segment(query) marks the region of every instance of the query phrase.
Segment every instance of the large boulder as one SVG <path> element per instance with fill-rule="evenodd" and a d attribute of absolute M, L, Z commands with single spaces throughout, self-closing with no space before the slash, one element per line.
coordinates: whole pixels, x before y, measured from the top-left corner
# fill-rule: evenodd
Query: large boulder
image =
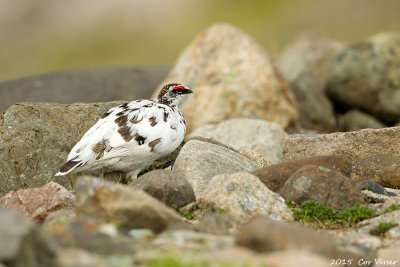
<path fill-rule="evenodd" d="M 89 128 L 99 119 L 102 114 L 110 108 L 123 102 L 109 102 L 107 103 L 98 103 L 88 104 L 78 103 L 69 105 L 45 103 L 22 103 L 14 105 L 0 115 L 0 196 L 12 190 L 29 187 L 38 187 L 52 180 L 62 185 L 68 189 L 71 189 L 71 183 L 76 178 L 75 174 L 68 179 L 64 177 L 53 178 L 55 173 L 59 170 L 60 166 L 64 163 L 70 150 Z"/>
<path fill-rule="evenodd" d="M 373 155 L 382 154 L 397 154 L 400 150 L 400 127 L 390 127 L 392 128 L 372 129 L 365 129 L 353 132 L 341 132 L 329 134 L 309 135 L 293 135 L 288 137 L 284 145 L 283 154 L 283 162 L 320 155 L 342 155 L 351 160 L 353 166 L 362 159 Z"/>
<path fill-rule="evenodd" d="M 259 153 L 268 161 L 272 163 L 277 163 L 281 162 L 283 145 L 287 136 L 286 132 L 277 124 L 260 120 L 241 118 L 237 118 L 224 121 L 218 124 L 208 124 L 194 130 L 188 137 L 189 138 L 200 137 L 213 139 L 238 151 L 245 150 L 251 150 Z"/>
<path fill-rule="evenodd" d="M 216 24 L 200 33 L 183 52 L 175 65 L 162 84 L 169 82 L 181 82 L 195 90 L 182 105 L 181 109 L 186 119 L 188 126 L 188 132 L 205 124 L 216 123 L 231 118 L 238 117 L 257 118 L 274 122 L 285 128 L 297 119 L 297 110 L 288 90 L 287 85 L 268 55 L 254 40 L 241 31 L 227 24 Z"/>
<path fill-rule="evenodd" d="M 400 119 L 400 73 L 399 69 L 400 59 L 400 33 L 396 32 L 379 33 L 363 41 L 355 44 L 348 47 L 336 56 L 332 62 L 327 75 L 327 89 L 329 94 L 333 99 L 346 107 L 352 107 L 360 109 L 374 115 L 386 123 L 397 123 Z"/>
<path fill-rule="evenodd" d="M 87 69 L 45 74 L 18 79 L 0 82 L 0 113 L 12 105 L 19 102 L 52 102 L 68 104 L 78 102 L 84 102 L 88 103 L 124 100 L 132 100 L 136 98 L 148 98 L 154 89 L 166 75 L 170 68 L 169 66 L 142 66 L 138 67 L 112 67 L 93 69 Z"/>
<path fill-rule="evenodd" d="M 183 221 L 182 217 L 172 209 L 166 206 L 140 189 L 134 188 L 124 185 L 108 182 L 92 177 L 81 177 L 77 182 L 77 199 L 76 204 L 78 213 L 88 215 L 96 218 L 104 222 L 113 222 L 125 229 L 140 228 L 147 228 L 156 233 L 160 233 L 172 224 Z"/>

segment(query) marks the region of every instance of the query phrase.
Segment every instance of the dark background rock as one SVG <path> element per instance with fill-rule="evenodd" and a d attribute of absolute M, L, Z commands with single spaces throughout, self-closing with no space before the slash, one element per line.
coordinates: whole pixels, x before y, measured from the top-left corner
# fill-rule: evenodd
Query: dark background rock
<path fill-rule="evenodd" d="M 355 44 L 348 47 L 337 55 L 332 62 L 327 75 L 327 90 L 332 99 L 339 103 L 342 109 L 351 108 L 357 108 L 374 115 L 384 122 L 390 124 L 396 124 L 400 119 L 400 33 L 394 32 L 388 32 L 375 35 L 364 41 Z"/>
<path fill-rule="evenodd" d="M 54 181 L 62 185 L 68 189 L 72 189 L 72 184 L 75 179 L 76 175 L 73 175 L 68 178 L 64 176 L 52 178 L 65 161 L 70 150 L 89 128 L 99 119 L 102 114 L 110 108 L 123 102 L 108 102 L 106 103 L 99 103 L 87 104 L 79 103 L 67 105 L 62 104 L 40 103 L 21 103 L 12 106 L 0 116 L 0 196 L 12 190 L 29 187 L 39 187 L 47 182 Z"/>
<path fill-rule="evenodd" d="M 294 94 L 299 112 L 299 123 L 302 128 L 315 130 L 319 132 L 334 132 L 337 128 L 333 105 L 323 90 L 320 89 L 324 87 L 320 83 L 305 76 L 301 76 L 296 80 L 290 83 L 289 82 L 289 87 Z"/>
<path fill-rule="evenodd" d="M 130 183 L 130 186 L 136 187 L 141 189 L 168 206 L 172 208 L 177 209 L 187 205 L 188 204 L 195 201 L 195 197 L 192 186 L 189 183 L 183 176 L 177 172 L 166 170 L 154 170 L 143 175 L 138 178 Z"/>
<path fill-rule="evenodd" d="M 289 88 L 294 95 L 299 112 L 299 120 L 300 126 L 306 129 L 311 129 L 323 132 L 333 132 L 336 128 L 336 124 L 332 104 L 325 92 L 326 77 L 326 73 L 332 59 L 338 52 L 345 48 L 344 44 L 338 41 L 319 36 L 313 33 L 307 32 L 298 35 L 296 39 L 284 49 L 278 59 L 278 66 L 289 85 Z"/>
<path fill-rule="evenodd" d="M 32 221 L 26 217 L 14 211 L 0 208 L 0 221 L 2 226 L 0 228 L 0 262 L 5 264 L 6 266 L 19 267 L 58 266 L 56 255 L 56 246 L 52 239 L 48 236 Z"/>
<path fill-rule="evenodd" d="M 388 192 L 383 186 L 377 183 L 372 180 L 363 180 L 356 183 L 356 184 L 360 191 L 365 190 L 367 190 L 377 194 L 388 196 L 396 196 L 396 194 L 392 192 Z"/>
<path fill-rule="evenodd" d="M 286 199 L 291 200 L 299 204 L 309 199 L 316 201 L 325 205 L 326 206 L 337 209 L 349 208 L 357 204 L 364 204 L 364 198 L 354 182 L 349 178 L 344 176 L 339 172 L 325 167 L 313 165 L 309 165 L 301 168 L 292 175 L 278 192 L 283 197 Z"/>
<path fill-rule="evenodd" d="M 323 166 L 328 168 L 335 169 L 341 172 L 346 176 L 350 176 L 351 172 L 351 163 L 346 157 L 338 155 L 331 155 L 327 156 L 320 156 L 307 158 L 299 160 L 276 164 L 251 172 L 252 174 L 256 176 L 271 190 L 275 192 L 278 191 L 294 172 L 296 172 L 300 168 L 307 165 L 316 165 Z"/>
<path fill-rule="evenodd" d="M 348 111 L 343 115 L 343 124 L 341 128 L 344 131 L 355 131 L 360 130 L 366 128 L 370 128 L 374 129 L 383 128 L 387 126 L 374 117 L 368 114 L 356 109 L 353 109 Z"/>
<path fill-rule="evenodd" d="M 131 100 L 145 98 L 149 98 L 152 93 L 166 75 L 171 68 L 168 66 L 142 66 L 138 67 L 113 67 L 94 69 L 87 69 L 56 73 L 52 73 L 12 80 L 0 82 L 0 113 L 12 105 L 19 102 L 52 102 L 68 104 L 78 102 L 84 102 L 89 103 L 122 100 Z"/>
<path fill-rule="evenodd" d="M 386 187 L 395 188 L 400 188 L 400 154 L 382 154 L 378 155 L 374 155 L 361 160 L 354 166 L 353 171 L 351 176 L 354 181 L 360 181 L 370 179 Z"/>

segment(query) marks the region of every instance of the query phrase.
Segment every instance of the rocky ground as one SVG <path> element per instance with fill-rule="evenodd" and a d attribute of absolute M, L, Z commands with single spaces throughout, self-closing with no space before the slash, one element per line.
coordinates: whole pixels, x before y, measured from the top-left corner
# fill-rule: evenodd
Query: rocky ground
<path fill-rule="evenodd" d="M 180 106 L 188 125 L 188 134 L 183 145 L 166 159 L 161 159 L 134 181 L 124 185 L 118 175 L 109 175 L 101 180 L 95 172 L 59 178 L 53 177 L 74 144 L 104 111 L 118 102 L 83 104 L 22 103 L 11 106 L 0 117 L 0 235 L 0 266 L 239 266 L 400 266 L 400 127 L 394 127 L 400 120 L 400 33 L 382 33 L 356 44 L 348 46 L 339 42 L 309 34 L 300 37 L 283 52 L 276 65 L 267 53 L 247 35 L 229 25 L 219 23 L 199 34 L 185 50 L 163 82 L 179 80 L 196 91 Z"/>

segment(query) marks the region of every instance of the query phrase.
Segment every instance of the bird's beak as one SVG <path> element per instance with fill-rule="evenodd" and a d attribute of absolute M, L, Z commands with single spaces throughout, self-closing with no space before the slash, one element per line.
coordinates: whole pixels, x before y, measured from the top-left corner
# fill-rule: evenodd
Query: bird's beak
<path fill-rule="evenodd" d="M 194 92 L 190 89 L 186 89 L 186 88 L 182 90 L 182 94 L 190 94 Z"/>

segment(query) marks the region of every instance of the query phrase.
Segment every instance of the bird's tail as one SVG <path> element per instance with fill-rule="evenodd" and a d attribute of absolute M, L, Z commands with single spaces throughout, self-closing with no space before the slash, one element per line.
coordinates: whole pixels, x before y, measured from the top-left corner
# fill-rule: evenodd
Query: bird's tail
<path fill-rule="evenodd" d="M 79 160 L 77 161 L 72 160 L 69 160 L 60 168 L 59 172 L 56 173 L 55 176 L 63 176 L 70 173 L 77 168 L 83 165 L 83 162 Z"/>

